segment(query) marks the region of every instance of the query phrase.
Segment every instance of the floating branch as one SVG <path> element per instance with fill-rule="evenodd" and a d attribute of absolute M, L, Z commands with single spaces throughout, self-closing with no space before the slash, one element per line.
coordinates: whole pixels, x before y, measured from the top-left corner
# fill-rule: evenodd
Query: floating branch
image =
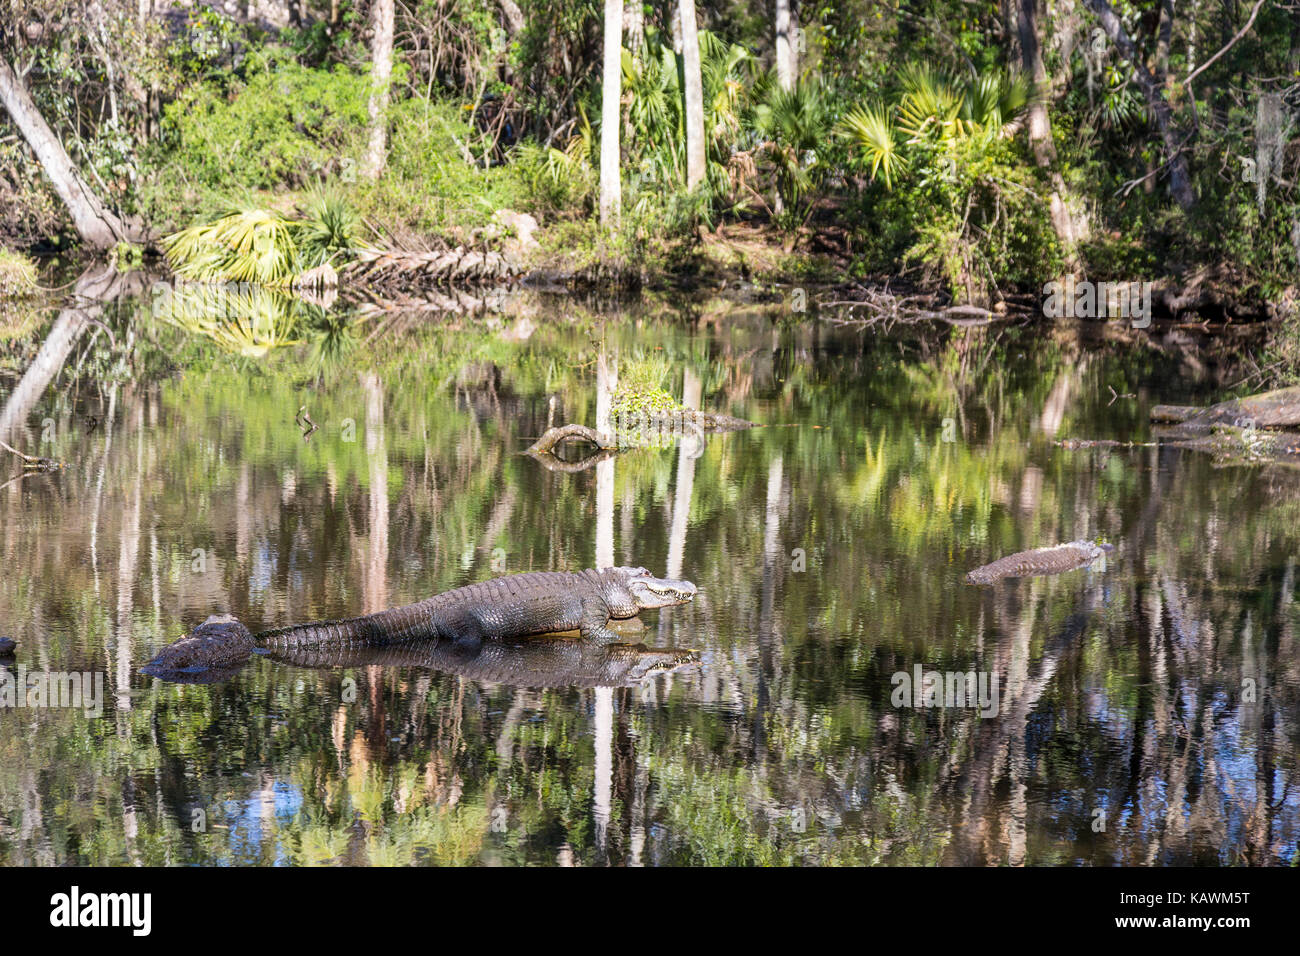
<path fill-rule="evenodd" d="M 48 472 L 58 470 L 67 467 L 63 462 L 49 458 L 28 455 L 21 452 L 1 440 L 0 447 L 24 460 L 24 470 L 40 472 Z"/>

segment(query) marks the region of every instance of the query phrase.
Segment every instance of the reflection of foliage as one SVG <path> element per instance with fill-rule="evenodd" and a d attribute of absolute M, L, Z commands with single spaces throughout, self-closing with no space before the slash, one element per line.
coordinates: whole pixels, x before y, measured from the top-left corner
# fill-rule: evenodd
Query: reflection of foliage
<path fill-rule="evenodd" d="M 132 705 L 101 721 L 54 709 L 29 712 L 33 733 L 0 735 L 0 863 L 553 863 L 562 852 L 578 862 L 755 863 L 928 865 L 970 859 L 969 827 L 984 827 L 993 859 L 1008 816 L 1002 786 L 943 787 L 949 768 L 979 766 L 981 721 L 967 714 L 907 712 L 888 705 L 889 673 L 920 661 L 961 670 L 1010 650 L 1031 669 L 1086 585 L 1080 577 L 1037 581 L 1001 597 L 958 585 L 959 575 L 984 559 L 1098 529 L 1122 535 L 1160 494 L 1151 540 L 1109 573 L 1104 606 L 1034 712 L 1028 862 L 1135 862 L 1152 848 L 1185 860 L 1192 844 L 1166 827 L 1160 802 L 1132 822 L 1142 840 L 1088 838 L 1087 797 L 1132 775 L 1122 740 L 1150 734 L 1139 783 L 1162 789 L 1189 766 L 1209 782 L 1184 799 L 1236 855 L 1258 768 L 1247 756 L 1260 723 L 1242 723 L 1233 703 L 1245 663 L 1283 688 L 1296 684 L 1294 573 L 1298 495 L 1264 470 L 1225 475 L 1199 459 L 1172 461 L 1156 477 L 1135 457 L 1053 449 L 1034 425 L 1058 382 L 1074 383 L 1062 433 L 1117 436 L 1144 427 L 1139 408 L 1107 407 L 1106 383 L 1188 389 L 1175 360 L 1158 351 L 1099 357 L 1084 370 L 1034 330 L 944 330 L 892 339 L 826 335 L 816 361 L 807 360 L 808 326 L 773 329 L 767 318 L 741 312 L 701 328 L 651 313 L 603 329 L 623 381 L 676 391 L 687 367 L 703 380 L 705 406 L 785 425 L 708 440 L 695 467 L 684 570 L 711 602 L 648 620 L 647 641 L 706 647 L 714 664 L 612 698 L 614 785 L 604 849 L 596 840 L 592 691 L 511 689 L 418 669 L 294 670 L 258 659 L 230 684 L 186 688 L 134 682 L 120 698 Z M 372 566 L 393 604 L 491 575 L 492 548 L 505 547 L 511 570 L 587 566 L 595 549 L 593 477 L 545 474 L 519 455 L 553 397 L 567 420 L 591 421 L 595 372 L 588 361 L 601 317 L 566 302 L 564 319 L 543 315 L 527 342 L 511 340 L 490 320 L 378 324 L 365 350 L 345 348 L 354 328 L 338 316 L 294 310 L 302 344 L 243 363 L 215 337 L 132 317 L 131 361 L 151 387 L 119 390 L 112 446 L 60 425 L 61 455 L 103 462 L 98 564 L 65 561 L 69 548 L 88 549 L 96 469 L 67 473 L 68 495 L 25 491 L 10 533 L 15 572 L 0 582 L 0 607 L 54 662 L 75 661 L 115 680 L 227 597 L 233 614 L 257 626 L 356 613 Z M 680 455 L 645 449 L 618 456 L 614 472 L 618 557 L 662 568 Z M 782 474 L 778 537 L 807 548 L 809 574 L 766 568 L 761 546 L 773 474 Z M 121 515 L 139 495 L 141 560 L 119 604 L 94 588 L 131 534 Z M 450 383 L 469 362 L 494 362 L 503 372 L 498 407 L 470 404 Z M 373 373 L 332 375 L 311 384 L 311 413 L 321 432 L 305 444 L 292 420 L 321 352 L 334 350 L 338 369 Z M 1166 619 L 1194 610 L 1213 642 L 1168 637 Z M 1159 606 L 1143 623 L 1170 653 L 1163 661 L 1133 638 L 1132 617 Z M 200 585 L 190 569 L 192 547 L 219 556 Z M 1293 727 L 1278 719 L 1276 762 L 1296 751 Z M 390 514 L 386 551 L 373 545 L 373 508 Z M 33 417 L 72 415 L 56 387 Z M 1188 701 L 1187 731 L 1162 723 Z M 346 680 L 357 681 L 355 703 L 337 708 Z M 957 442 L 939 438 L 944 417 L 957 420 Z M 194 809 L 209 813 L 208 831 L 191 830 Z M 763 624 L 763 590 L 769 589 L 772 625 Z"/>
<path fill-rule="evenodd" d="M 0 247 L 0 299 L 11 296 L 27 295 L 34 291 L 37 283 L 37 274 L 35 264 L 25 256 Z"/>
<path fill-rule="evenodd" d="M 156 303 L 156 313 L 159 318 L 192 334 L 206 336 L 226 350 L 250 358 L 261 358 L 274 349 L 298 343 L 294 337 L 301 311 L 313 309 L 299 301 L 258 285 L 209 285 L 201 284 L 178 284 Z"/>

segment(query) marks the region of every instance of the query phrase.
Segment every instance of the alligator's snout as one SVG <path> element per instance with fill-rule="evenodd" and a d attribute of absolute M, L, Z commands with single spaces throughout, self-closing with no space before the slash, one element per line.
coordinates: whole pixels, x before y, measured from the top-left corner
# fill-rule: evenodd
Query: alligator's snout
<path fill-rule="evenodd" d="M 637 647 L 635 651 L 635 663 L 629 668 L 628 677 L 630 681 L 639 682 L 657 674 L 670 673 L 684 666 L 699 663 L 702 657 L 697 650 L 672 648 L 649 649 Z"/>
<path fill-rule="evenodd" d="M 229 615 L 210 617 L 191 632 L 165 648 L 154 658 L 141 668 L 141 672 L 150 676 L 165 677 L 181 673 L 192 673 L 211 669 L 236 667 L 247 661 L 255 647 L 252 635 L 244 625 Z"/>
<path fill-rule="evenodd" d="M 630 578 L 627 585 L 641 610 L 681 605 L 691 601 L 697 592 L 696 586 L 692 582 L 676 579 L 658 578 L 646 573 Z"/>

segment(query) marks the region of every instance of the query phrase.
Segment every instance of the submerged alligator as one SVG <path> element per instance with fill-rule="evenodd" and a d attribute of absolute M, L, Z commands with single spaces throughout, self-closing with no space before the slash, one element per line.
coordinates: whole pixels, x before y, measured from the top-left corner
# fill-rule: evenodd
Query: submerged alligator
<path fill-rule="evenodd" d="M 1084 539 L 1064 544 L 1015 553 L 975 569 L 968 573 L 967 581 L 974 584 L 990 584 L 1005 578 L 1056 574 L 1078 569 L 1089 565 L 1112 550 L 1114 546 L 1110 544 L 1097 544 Z"/>
<path fill-rule="evenodd" d="M 439 641 L 475 650 L 486 640 L 504 640 L 540 634 L 578 630 L 584 643 L 617 644 L 622 638 L 608 627 L 610 620 L 634 618 L 640 611 L 684 604 L 692 600 L 697 590 L 691 582 L 654 577 L 646 568 L 621 567 L 577 572 L 533 572 L 502 577 L 451 590 L 416 603 L 350 619 L 307 623 L 253 634 L 241 622 L 227 615 L 211 617 L 189 634 L 172 643 L 141 669 L 143 673 L 164 678 L 210 670 L 227 671 L 241 666 L 258 649 L 272 654 L 305 649 L 348 649 L 385 647 L 420 641 Z"/>

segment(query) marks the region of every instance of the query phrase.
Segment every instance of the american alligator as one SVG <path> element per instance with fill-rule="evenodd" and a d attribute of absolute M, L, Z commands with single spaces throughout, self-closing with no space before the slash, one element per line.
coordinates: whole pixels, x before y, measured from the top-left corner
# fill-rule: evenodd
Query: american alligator
<path fill-rule="evenodd" d="M 622 567 L 578 572 L 535 572 L 508 576 L 461 587 L 416 603 L 346 620 L 313 622 L 253 634 L 232 616 L 213 617 L 166 648 L 141 670 L 153 676 L 238 667 L 257 649 L 275 652 L 298 648 L 341 648 L 378 647 L 434 639 L 475 647 L 487 639 L 502 640 L 552 632 L 577 631 L 586 642 L 617 643 L 622 639 L 608 627 L 610 620 L 632 618 L 642 610 L 679 605 L 692 601 L 697 589 L 690 582 L 653 577 L 646 568 Z"/>
<path fill-rule="evenodd" d="M 1061 573 L 1085 567 L 1113 549 L 1112 544 L 1096 544 L 1084 539 L 1064 544 L 1016 553 L 970 571 L 967 576 L 968 582 L 975 584 L 990 584 L 1008 577 L 1032 576 Z"/>
<path fill-rule="evenodd" d="M 300 667 L 328 669 L 372 665 L 430 668 L 482 682 L 534 688 L 561 687 L 613 687 L 634 685 L 655 674 L 668 672 L 701 659 L 697 651 L 677 648 L 648 648 L 640 644 L 602 644 L 578 639 L 560 637 L 543 640 L 514 640 L 481 642 L 475 646 L 461 642 L 436 639 L 384 647 L 300 646 L 266 653 L 271 660 Z"/>

